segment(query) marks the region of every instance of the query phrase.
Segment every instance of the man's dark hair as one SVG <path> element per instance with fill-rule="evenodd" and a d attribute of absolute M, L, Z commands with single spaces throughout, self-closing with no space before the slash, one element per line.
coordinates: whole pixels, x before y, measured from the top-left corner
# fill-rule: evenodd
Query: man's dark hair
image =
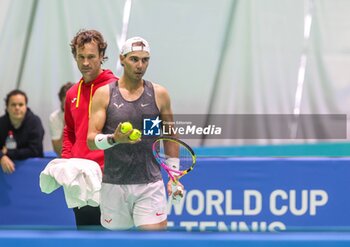
<path fill-rule="evenodd" d="M 109 58 L 105 56 L 105 52 L 107 47 L 107 43 L 105 42 L 103 37 L 101 33 L 95 30 L 86 30 L 82 29 L 84 30 L 80 30 L 72 40 L 70 45 L 73 56 L 76 57 L 77 51 L 77 47 L 82 47 L 86 44 L 88 43 L 95 42 L 97 45 L 99 50 L 99 54 L 102 54 L 103 60 L 102 58 L 102 62 L 103 62 Z"/>
<path fill-rule="evenodd" d="M 75 83 L 69 82 L 68 82 L 63 85 L 62 86 L 60 89 L 59 93 L 58 94 L 59 100 L 62 101 L 64 97 L 65 97 L 67 92 L 74 84 Z"/>
<path fill-rule="evenodd" d="M 25 102 L 27 106 L 28 102 L 28 98 L 25 92 L 22 91 L 18 89 L 17 89 L 10 91 L 7 95 L 5 99 L 6 107 L 7 107 L 9 103 L 10 97 L 17 95 L 23 95 L 25 98 Z"/>

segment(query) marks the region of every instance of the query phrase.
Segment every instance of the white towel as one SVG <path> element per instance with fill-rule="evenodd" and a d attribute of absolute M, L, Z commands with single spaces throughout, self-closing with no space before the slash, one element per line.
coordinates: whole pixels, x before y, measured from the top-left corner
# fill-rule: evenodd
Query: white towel
<path fill-rule="evenodd" d="M 102 178 L 102 173 L 98 164 L 91 160 L 76 158 L 72 158 L 70 159 L 55 159 L 49 162 L 40 175 L 40 185 L 41 191 L 48 194 L 51 193 L 61 186 L 63 186 L 66 201 L 68 208 L 81 207 L 88 205 L 95 207 L 99 205 L 100 199 L 100 193 Z"/>

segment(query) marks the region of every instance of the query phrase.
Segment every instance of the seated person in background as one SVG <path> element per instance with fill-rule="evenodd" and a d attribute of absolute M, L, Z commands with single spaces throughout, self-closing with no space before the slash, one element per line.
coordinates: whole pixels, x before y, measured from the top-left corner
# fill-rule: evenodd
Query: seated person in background
<path fill-rule="evenodd" d="M 66 96 L 66 92 L 74 85 L 72 82 L 68 82 L 62 86 L 58 94 L 60 102 L 60 108 L 51 113 L 50 117 L 49 118 L 49 127 L 51 138 L 53 148 L 58 157 L 61 157 L 62 145 L 62 137 L 64 125 L 64 108 Z"/>
<path fill-rule="evenodd" d="M 43 157 L 43 144 L 44 130 L 40 118 L 34 114 L 27 106 L 28 100 L 27 96 L 23 91 L 15 89 L 7 94 L 5 101 L 6 105 L 5 115 L 0 117 L 0 162 L 3 172 L 11 174 L 15 171 L 15 165 L 13 160 L 25 159 L 31 157 Z M 14 137 L 11 143 L 6 140 L 8 136 Z"/>

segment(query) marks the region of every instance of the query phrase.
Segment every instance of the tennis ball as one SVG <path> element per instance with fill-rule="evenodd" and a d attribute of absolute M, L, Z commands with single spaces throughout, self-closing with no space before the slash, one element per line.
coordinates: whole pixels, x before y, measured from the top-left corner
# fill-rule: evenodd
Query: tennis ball
<path fill-rule="evenodd" d="M 131 123 L 129 122 L 123 122 L 121 125 L 120 131 L 125 134 L 126 133 L 133 129 L 133 127 Z"/>
<path fill-rule="evenodd" d="M 133 130 L 129 136 L 129 139 L 133 141 L 134 141 L 138 140 L 141 136 L 141 134 L 140 130 L 136 129 L 133 129 Z"/>

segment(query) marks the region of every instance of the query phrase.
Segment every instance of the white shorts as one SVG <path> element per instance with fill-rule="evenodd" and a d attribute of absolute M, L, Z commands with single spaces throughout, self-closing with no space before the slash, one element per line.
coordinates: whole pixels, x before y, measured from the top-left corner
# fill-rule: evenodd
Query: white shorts
<path fill-rule="evenodd" d="M 120 230 L 129 229 L 135 226 L 137 227 L 142 225 L 155 224 L 159 223 L 167 219 L 167 206 L 164 182 L 161 180 L 157 182 L 146 184 L 119 185 L 104 183 L 102 183 L 100 203 L 101 215 L 101 223 L 103 227 L 112 230 Z"/>

